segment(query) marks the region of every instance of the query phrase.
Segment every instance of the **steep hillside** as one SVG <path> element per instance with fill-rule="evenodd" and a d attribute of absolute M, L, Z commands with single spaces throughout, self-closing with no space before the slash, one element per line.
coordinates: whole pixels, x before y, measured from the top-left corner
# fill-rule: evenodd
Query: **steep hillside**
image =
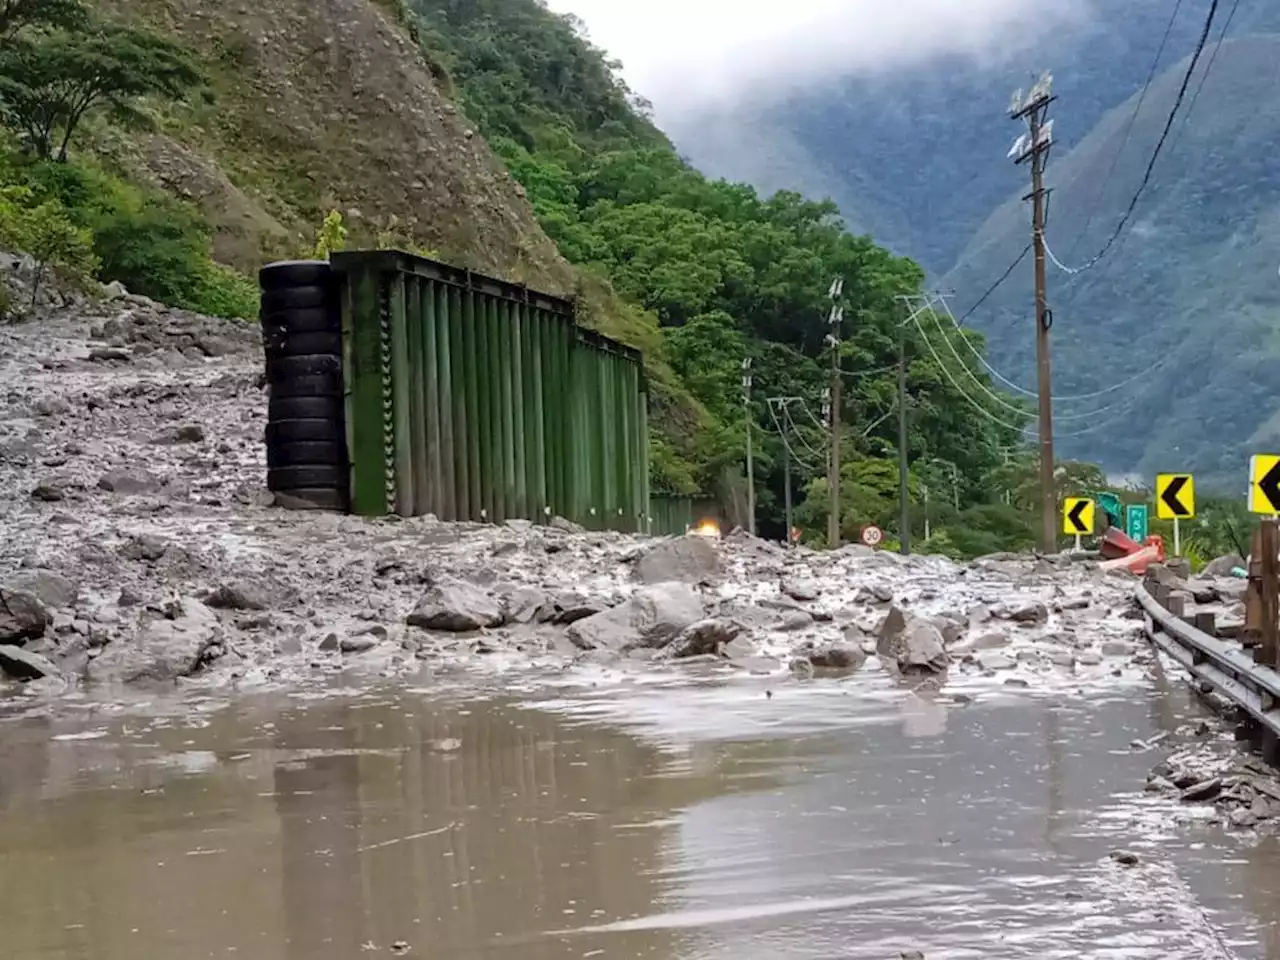
<path fill-rule="evenodd" d="M 1280 379 L 1275 372 L 1280 353 L 1280 172 L 1272 158 L 1280 143 L 1280 121 L 1253 106 L 1274 99 L 1280 59 L 1280 35 L 1230 40 L 1214 64 L 1189 123 L 1177 124 L 1129 231 L 1098 266 L 1071 277 L 1050 267 L 1050 299 L 1054 310 L 1055 394 L 1086 394 L 1137 374 L 1139 382 L 1090 401 L 1059 405 L 1066 451 L 1087 455 L 1117 469 L 1194 469 L 1238 490 L 1246 456 L 1280 444 Z M 1112 178 L 1107 178 L 1134 105 L 1120 105 L 1075 149 L 1053 161 L 1048 181 L 1053 190 L 1047 239 L 1068 267 L 1086 260 L 1100 249 L 1136 188 L 1185 70 L 1185 63 L 1174 67 L 1153 85 Z M 982 291 L 1029 241 L 1028 212 L 1012 194 L 979 230 L 945 284 L 959 291 Z M 972 320 L 992 337 L 994 362 L 1027 384 L 1031 375 L 1030 258 L 1014 281 L 1004 285 Z M 961 308 L 977 297 L 958 297 Z"/>
<path fill-rule="evenodd" d="M 100 128 L 97 147 L 127 168 L 196 201 L 216 227 L 217 257 L 244 270 L 255 270 L 265 255 L 294 255 L 331 206 L 347 212 L 357 239 L 382 235 L 431 249 L 450 261 L 564 294 L 573 288 L 572 272 L 540 229 L 517 184 L 440 88 L 401 23 L 371 0 L 279 0 L 210 4 L 194 0 L 95 0 L 100 11 L 173 38 L 194 51 L 211 77 L 212 95 L 196 106 L 168 111 L 158 135 L 141 137 Z"/>

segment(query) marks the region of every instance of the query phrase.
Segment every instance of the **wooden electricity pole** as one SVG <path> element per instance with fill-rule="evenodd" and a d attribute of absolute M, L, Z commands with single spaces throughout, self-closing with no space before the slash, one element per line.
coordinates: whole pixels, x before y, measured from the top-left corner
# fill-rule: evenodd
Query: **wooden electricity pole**
<path fill-rule="evenodd" d="M 753 416 L 751 405 L 751 389 L 752 385 L 751 358 L 743 358 L 742 363 L 742 381 L 744 416 L 744 422 L 746 434 L 747 509 L 748 519 L 748 531 L 753 537 L 756 533 L 756 514 L 754 480 L 753 440 L 752 436 Z"/>
<path fill-rule="evenodd" d="M 1055 463 L 1053 438 L 1049 331 L 1052 324 L 1052 314 L 1048 307 L 1046 288 L 1045 217 L 1047 193 L 1043 185 L 1044 169 L 1052 142 L 1052 122 L 1047 120 L 1048 108 L 1055 98 L 1051 94 L 1051 75 L 1046 73 L 1024 100 L 1019 90 L 1012 100 L 1010 114 L 1013 119 L 1026 121 L 1029 133 L 1022 136 L 1011 151 L 1017 164 L 1030 162 L 1032 190 L 1024 199 L 1032 202 L 1036 317 L 1036 342 L 1042 522 L 1041 547 L 1045 553 L 1057 552 L 1057 501 L 1054 476 Z"/>

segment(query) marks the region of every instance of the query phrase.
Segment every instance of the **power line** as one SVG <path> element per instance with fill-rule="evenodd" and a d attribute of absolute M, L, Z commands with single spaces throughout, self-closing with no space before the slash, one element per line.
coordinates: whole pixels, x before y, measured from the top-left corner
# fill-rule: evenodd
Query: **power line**
<path fill-rule="evenodd" d="M 1159 64 L 1167 45 L 1182 5 L 1182 0 L 1176 0 L 1173 10 L 1154 58 L 1133 110 L 1126 123 L 1120 144 L 1114 156 L 1106 176 L 1098 181 L 1090 205 L 1090 211 L 1084 225 L 1068 253 L 1068 258 L 1073 257 L 1079 245 L 1086 235 L 1098 211 L 1104 188 L 1111 180 L 1128 143 L 1137 119 L 1158 69 Z M 1069 273 L 1074 272 L 1065 268 L 1050 254 L 1057 266 Z"/>
<path fill-rule="evenodd" d="M 1033 248 L 1033 244 L 1029 243 L 1004 272 L 969 309 L 963 316 L 960 321 L 962 323 L 984 304 L 989 297 L 1005 282 Z"/>
<path fill-rule="evenodd" d="M 1156 144 L 1141 181 L 1122 217 L 1099 252 L 1082 266 L 1074 269 L 1066 268 L 1067 272 L 1078 273 L 1091 268 L 1103 258 L 1115 243 L 1135 211 L 1138 202 L 1149 183 L 1157 161 L 1173 126 L 1200 58 L 1208 41 L 1209 35 L 1221 0 L 1211 0 L 1211 4 L 1196 46 L 1161 134 Z"/>
<path fill-rule="evenodd" d="M 775 405 L 782 407 L 785 412 L 787 398 L 768 398 L 767 405 L 776 430 L 789 456 L 800 465 L 811 472 L 817 472 L 817 468 L 810 464 L 795 453 L 788 440 L 787 433 L 778 418 Z"/>
<path fill-rule="evenodd" d="M 1171 146 L 1177 143 L 1181 136 L 1188 126 L 1201 92 L 1220 52 L 1235 15 L 1238 9 L 1240 0 L 1234 0 L 1214 48 L 1207 62 L 1184 116 L 1183 122 L 1175 133 Z"/>
<path fill-rule="evenodd" d="M 1148 379 L 1152 373 L 1166 365 L 1179 355 L 1191 341 L 1187 339 L 1181 347 L 1167 353 L 1150 366 L 1117 383 L 1100 390 L 1087 393 L 1071 395 L 1053 395 L 1054 402 L 1076 402 L 1094 399 L 1108 395 L 1141 380 Z M 938 296 L 937 301 L 941 303 L 954 328 L 961 333 L 960 339 L 988 373 L 1005 386 L 1023 396 L 1036 397 L 1036 393 L 1020 386 L 1007 378 L 985 358 L 962 332 L 960 326 L 944 297 Z"/>
<path fill-rule="evenodd" d="M 993 414 L 981 404 L 974 400 L 956 380 L 937 352 L 932 343 L 925 334 L 918 317 L 913 319 L 922 339 L 940 368 L 956 390 L 976 411 L 991 421 L 1013 432 L 1021 433 L 1026 427 L 1008 423 Z"/>

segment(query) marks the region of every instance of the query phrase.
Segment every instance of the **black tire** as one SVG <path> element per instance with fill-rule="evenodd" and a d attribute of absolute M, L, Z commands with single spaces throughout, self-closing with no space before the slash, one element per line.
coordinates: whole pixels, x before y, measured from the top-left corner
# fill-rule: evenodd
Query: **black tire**
<path fill-rule="evenodd" d="M 296 260 L 270 263 L 260 269 L 258 277 L 260 287 L 265 290 L 295 286 L 322 285 L 331 282 L 332 268 L 328 261 L 318 260 Z"/>
<path fill-rule="evenodd" d="M 345 422 L 345 402 L 341 396 L 271 396 L 268 405 L 268 423 L 302 420 L 324 420 L 340 425 Z"/>
<path fill-rule="evenodd" d="M 267 375 L 270 382 L 283 384 L 288 381 L 319 376 L 336 376 L 341 379 L 341 361 L 338 356 L 330 354 L 312 354 L 299 356 L 283 356 L 274 358 L 267 363 Z"/>
<path fill-rule="evenodd" d="M 341 398 L 343 394 L 343 383 L 340 371 L 324 374 L 316 374 L 277 380 L 271 377 L 271 371 L 268 371 L 272 398 L 310 397 L 330 397 Z"/>
<path fill-rule="evenodd" d="M 273 491 L 277 494 L 276 505 L 288 509 L 309 509 L 346 511 L 348 504 L 348 495 L 346 489 L 322 489 L 300 488 L 300 489 Z"/>
<path fill-rule="evenodd" d="M 331 308 L 335 305 L 333 286 L 328 286 L 312 284 L 263 290 L 260 299 L 260 316 L 267 317 L 273 314 L 308 308 Z"/>
<path fill-rule="evenodd" d="M 287 443 L 267 447 L 268 469 L 321 465 L 345 466 L 347 462 L 345 442 L 330 440 Z"/>
<path fill-rule="evenodd" d="M 341 357 L 342 349 L 341 334 L 337 332 L 307 333 L 291 333 L 274 327 L 272 332 L 264 331 L 264 348 L 269 361 L 277 358 L 302 356 L 315 354 Z"/>
<path fill-rule="evenodd" d="M 292 309 L 276 309 L 269 311 L 263 310 L 260 314 L 260 322 L 266 337 L 278 330 L 292 336 L 309 333 L 340 332 L 341 325 L 338 311 L 331 307 L 324 306 Z"/>
<path fill-rule="evenodd" d="M 264 331 L 280 330 L 291 335 L 319 332 L 339 332 L 341 328 L 340 313 L 334 305 L 285 309 L 275 307 L 260 310 L 259 319 Z"/>
<path fill-rule="evenodd" d="M 268 469 L 268 489 L 274 492 L 286 492 L 306 490 L 345 490 L 348 482 L 348 468 L 344 465 L 307 465 Z"/>
<path fill-rule="evenodd" d="M 268 423 L 265 432 L 265 441 L 269 448 L 291 443 L 308 442 L 332 442 L 345 444 L 345 426 L 340 420 L 330 419 L 287 419 Z"/>

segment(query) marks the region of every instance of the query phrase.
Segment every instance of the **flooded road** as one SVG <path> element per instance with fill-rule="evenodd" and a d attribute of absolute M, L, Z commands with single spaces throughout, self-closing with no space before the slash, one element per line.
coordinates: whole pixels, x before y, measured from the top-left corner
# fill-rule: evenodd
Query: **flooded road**
<path fill-rule="evenodd" d="M 403 955 L 450 960 L 600 958 L 896 958 L 912 949 L 937 958 L 1280 958 L 1280 849 L 1202 822 L 1208 815 L 1141 791 L 1154 754 L 1129 746 L 1193 715 L 1186 693 L 1130 690 L 1070 703 L 1022 695 L 956 704 L 842 684 L 795 686 L 767 695 L 761 684 L 570 691 L 558 700 L 455 699 L 400 689 L 337 698 L 219 701 L 125 717 L 87 709 L 81 719 L 32 717 L 0 723 L 0 922 L 7 956 L 27 960 L 176 960 L 236 956 L 267 960 L 330 960 Z M 1138 867 L 1120 866 L 1108 854 L 1119 847 L 1139 854 Z"/>

